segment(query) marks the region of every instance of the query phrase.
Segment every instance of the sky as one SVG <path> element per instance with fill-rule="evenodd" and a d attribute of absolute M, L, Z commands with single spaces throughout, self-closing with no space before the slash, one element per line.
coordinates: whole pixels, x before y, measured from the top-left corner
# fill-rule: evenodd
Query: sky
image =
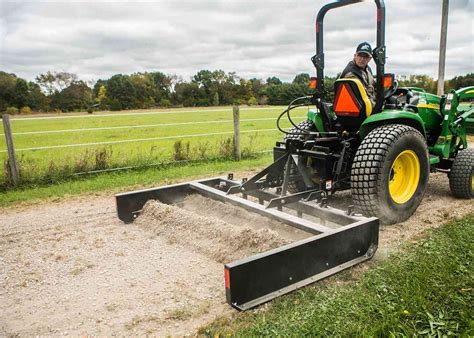
<path fill-rule="evenodd" d="M 157 71 L 177 75 L 186 81 L 201 69 L 222 70 L 235 73 L 242 78 L 267 78 L 274 75 L 284 81 L 291 81 L 297 73 L 316 74 L 310 59 L 315 53 L 315 20 L 318 10 L 330 0 L 302 0 L 294 1 L 248 0 L 124 1 L 12 1 L 0 0 L 0 70 L 31 80 L 39 74 L 49 71 L 63 71 L 77 74 L 81 80 L 93 81 L 108 78 L 116 73 L 129 74 L 136 72 Z M 385 70 L 398 75 L 425 74 L 437 79 L 438 69 L 442 0 L 386 0 L 386 30 L 387 62 Z M 329 11 L 324 21 L 325 75 L 336 76 L 352 58 L 357 44 L 366 40 L 374 46 L 376 38 L 376 8 L 373 0 Z M 474 36 L 474 0 L 450 0 L 449 12 L 445 79 L 473 72 Z"/>

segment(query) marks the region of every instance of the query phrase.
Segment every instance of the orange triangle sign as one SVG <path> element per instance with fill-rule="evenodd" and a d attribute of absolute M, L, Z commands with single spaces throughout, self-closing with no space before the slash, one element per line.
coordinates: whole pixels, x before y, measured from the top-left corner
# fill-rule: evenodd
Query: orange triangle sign
<path fill-rule="evenodd" d="M 349 91 L 350 89 L 347 88 L 348 84 L 343 83 L 340 88 L 338 92 L 334 110 L 337 113 L 356 113 L 360 112 L 360 107 L 353 96 Z"/>

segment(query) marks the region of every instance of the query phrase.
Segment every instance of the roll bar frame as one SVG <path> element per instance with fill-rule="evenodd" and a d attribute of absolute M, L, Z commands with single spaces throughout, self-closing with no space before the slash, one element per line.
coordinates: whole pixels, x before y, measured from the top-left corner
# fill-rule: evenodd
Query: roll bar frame
<path fill-rule="evenodd" d="M 376 66 L 376 102 L 372 113 L 377 113 L 381 111 L 384 100 L 384 94 L 383 79 L 385 68 L 386 57 L 385 34 L 385 5 L 383 0 L 374 0 L 377 7 L 377 44 L 373 51 L 372 55 Z M 323 37 L 324 29 L 323 21 L 326 14 L 329 10 L 365 1 L 363 0 L 340 0 L 324 5 L 318 12 L 316 20 L 316 53 L 311 59 L 317 71 L 317 86 L 316 90 L 319 97 L 324 98 L 325 94 L 324 81 L 324 41 Z"/>

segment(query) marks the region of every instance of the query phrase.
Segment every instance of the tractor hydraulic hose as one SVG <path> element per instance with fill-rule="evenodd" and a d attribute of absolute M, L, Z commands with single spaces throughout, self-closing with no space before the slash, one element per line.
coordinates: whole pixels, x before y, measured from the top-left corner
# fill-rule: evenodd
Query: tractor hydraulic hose
<path fill-rule="evenodd" d="M 311 99 L 313 97 L 311 96 L 304 96 L 295 99 L 289 103 L 288 107 L 281 113 L 277 120 L 277 128 L 282 132 L 286 134 L 291 134 L 281 129 L 281 128 L 279 123 L 282 116 L 286 113 L 288 119 L 293 126 L 294 127 L 298 130 L 305 134 L 309 133 L 305 130 L 303 130 L 296 125 L 291 118 L 290 113 L 291 110 L 300 107 L 304 106 L 308 106 L 308 104 L 304 103 L 295 105 L 295 102 L 303 100 Z"/>
<path fill-rule="evenodd" d="M 289 104 L 288 108 L 291 108 L 289 107 L 293 105 L 292 104 L 300 100 L 305 100 L 310 99 L 313 97 L 311 96 L 303 96 L 305 97 L 300 97 L 295 99 Z M 303 131 L 295 124 L 291 118 L 289 111 L 293 109 L 293 107 L 291 109 L 287 109 L 287 115 L 288 119 L 293 126 L 297 129 L 301 131 Z M 301 105 L 306 105 L 307 107 L 307 104 L 303 104 Z M 296 106 L 294 107 L 295 109 L 296 107 Z"/>
<path fill-rule="evenodd" d="M 284 130 L 280 127 L 280 121 L 282 116 L 286 114 L 288 119 L 293 127 L 299 131 L 300 131 L 300 134 L 310 135 L 315 133 L 308 132 L 308 131 L 300 128 L 297 124 L 295 124 L 290 115 L 290 111 L 293 109 L 304 106 L 308 106 L 308 104 L 304 103 L 299 104 L 295 105 L 295 102 L 302 100 L 312 99 L 314 97 L 312 96 L 304 96 L 295 99 L 291 101 L 287 108 L 278 116 L 277 121 L 277 127 L 279 131 L 287 135 L 293 133 L 290 133 Z M 334 134 L 331 132 L 323 132 L 320 131 L 316 134 L 320 135 L 321 134 Z"/>
<path fill-rule="evenodd" d="M 281 118 L 283 115 L 287 114 L 287 111 L 292 110 L 292 109 L 304 106 L 308 106 L 305 104 L 301 104 L 291 107 L 289 106 L 278 116 L 277 121 L 277 127 L 279 131 L 285 134 L 291 134 L 281 128 L 280 126 L 280 122 Z"/>

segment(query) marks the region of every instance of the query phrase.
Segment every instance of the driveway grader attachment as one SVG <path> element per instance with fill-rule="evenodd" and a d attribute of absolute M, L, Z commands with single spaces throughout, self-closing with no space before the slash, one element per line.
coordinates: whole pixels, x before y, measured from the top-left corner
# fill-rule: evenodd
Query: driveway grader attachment
<path fill-rule="evenodd" d="M 236 182 L 230 178 L 216 178 L 125 193 L 116 195 L 118 217 L 126 223 L 132 222 L 138 215 L 148 200 L 157 200 L 163 203 L 177 205 L 191 194 L 199 194 L 205 197 L 241 207 L 252 213 L 278 221 L 311 234 L 308 238 L 268 251 L 225 264 L 224 269 L 224 280 L 227 302 L 232 306 L 240 310 L 246 310 L 308 284 L 329 276 L 371 258 L 374 254 L 378 244 L 379 222 L 377 218 L 368 218 L 355 215 L 351 209 L 344 211 L 327 206 L 325 197 L 320 194 L 307 194 L 305 199 L 300 196 L 288 196 L 290 200 L 285 201 L 278 189 L 250 189 L 251 182 Z"/>

